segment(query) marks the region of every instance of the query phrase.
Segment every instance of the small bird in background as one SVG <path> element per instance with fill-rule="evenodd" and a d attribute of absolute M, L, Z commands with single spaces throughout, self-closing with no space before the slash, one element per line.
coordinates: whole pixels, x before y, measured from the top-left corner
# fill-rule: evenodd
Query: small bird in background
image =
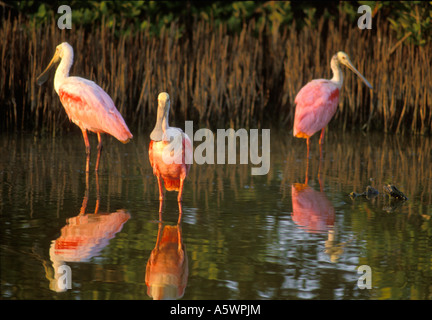
<path fill-rule="evenodd" d="M 89 171 L 90 144 L 88 139 L 87 130 L 96 133 L 98 137 L 98 153 L 95 170 L 98 171 L 102 147 L 101 133 L 110 134 L 123 143 L 127 143 L 133 136 L 121 115 L 108 94 L 94 82 L 80 77 L 73 76 L 69 76 L 69 72 L 73 62 L 74 55 L 72 46 L 68 42 L 64 42 L 57 46 L 54 56 L 45 70 L 37 79 L 37 83 L 40 85 L 47 81 L 49 73 L 54 64 L 61 61 L 55 73 L 54 82 L 54 88 L 57 93 L 64 108 L 70 120 L 80 128 L 82 132 L 86 149 L 87 158 L 86 167 L 86 172 Z"/>
<path fill-rule="evenodd" d="M 322 158 L 322 151 L 321 147 L 323 142 L 325 128 L 328 124 L 336 112 L 339 100 L 339 93 L 343 83 L 343 75 L 340 66 L 342 64 L 346 66 L 359 76 L 366 85 L 372 90 L 372 86 L 356 68 L 352 64 L 347 54 L 340 51 L 331 58 L 331 67 L 333 74 L 333 78 L 329 80 L 325 79 L 317 79 L 311 81 L 300 90 L 295 99 L 296 108 L 295 113 L 294 126 L 293 135 L 298 138 L 305 138 L 307 143 L 307 158 L 309 158 L 309 138 L 321 129 L 321 135 L 319 140 L 320 148 L 320 155 Z"/>
<path fill-rule="evenodd" d="M 153 169 L 153 173 L 157 178 L 159 190 L 159 198 L 161 202 L 164 198 L 161 178 L 167 191 L 178 191 L 177 201 L 181 203 L 183 193 L 184 181 L 190 169 L 193 155 L 192 143 L 189 137 L 180 128 L 170 127 L 169 122 L 170 99 L 168 93 L 163 92 L 158 95 L 157 121 L 154 128 L 150 135 L 149 156 L 150 163 Z"/>

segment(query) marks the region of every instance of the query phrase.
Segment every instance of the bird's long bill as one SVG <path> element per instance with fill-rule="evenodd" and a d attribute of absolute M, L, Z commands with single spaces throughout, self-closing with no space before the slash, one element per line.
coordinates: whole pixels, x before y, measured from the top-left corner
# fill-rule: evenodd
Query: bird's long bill
<path fill-rule="evenodd" d="M 59 61 L 60 58 L 58 52 L 57 54 L 57 50 L 55 54 L 46 68 L 39 76 L 37 79 L 37 83 L 39 86 L 46 82 L 47 81 L 50 70 L 54 67 L 55 63 Z"/>
<path fill-rule="evenodd" d="M 371 89 L 373 89 L 372 85 L 368 82 L 364 76 L 354 67 L 350 61 L 347 61 L 345 64 L 346 66 L 359 76 L 366 85 Z"/>

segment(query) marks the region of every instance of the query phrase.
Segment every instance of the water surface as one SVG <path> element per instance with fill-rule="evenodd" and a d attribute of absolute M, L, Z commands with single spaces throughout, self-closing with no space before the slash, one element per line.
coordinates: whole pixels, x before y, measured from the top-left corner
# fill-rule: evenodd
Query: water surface
<path fill-rule="evenodd" d="M 159 298 L 196 299 L 432 299 L 432 172 L 432 143 L 431 138 L 390 136 L 374 134 L 342 134 L 330 129 L 323 147 L 323 160 L 319 160 L 318 137 L 312 139 L 311 156 L 307 167 L 305 141 L 271 130 L 271 164 L 269 174 L 262 176 L 251 176 L 251 165 L 194 165 L 186 181 L 182 207 L 177 206 L 176 193 L 167 193 L 160 218 L 157 183 L 148 160 L 148 134 L 136 135 L 131 143 L 124 145 L 111 138 L 106 138 L 99 175 L 92 171 L 86 176 L 84 146 L 80 132 L 71 132 L 55 138 L 42 138 L 31 135 L 0 135 L 0 183 L 0 260 L 1 298 L 6 299 L 146 299 Z M 357 268 L 361 265 L 369 265 L 372 272 L 371 289 L 359 289 Z M 395 185 L 408 197 L 408 201 L 394 201 L 384 196 L 382 186 L 389 183 Z M 381 193 L 376 197 L 350 199 L 352 190 L 361 194 L 369 184 Z M 64 264 L 71 269 L 71 289 L 58 287 Z M 92 148 L 96 151 L 96 137 L 91 135 Z M 91 164 L 94 168 L 96 154 L 92 154 Z"/>

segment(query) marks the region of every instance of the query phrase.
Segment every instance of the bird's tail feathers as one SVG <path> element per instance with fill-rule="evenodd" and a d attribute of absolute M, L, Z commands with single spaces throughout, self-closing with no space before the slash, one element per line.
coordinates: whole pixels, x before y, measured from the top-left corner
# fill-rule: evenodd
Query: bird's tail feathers
<path fill-rule="evenodd" d="M 167 191 L 179 191 L 180 185 L 180 180 L 164 179 L 164 185 Z"/>

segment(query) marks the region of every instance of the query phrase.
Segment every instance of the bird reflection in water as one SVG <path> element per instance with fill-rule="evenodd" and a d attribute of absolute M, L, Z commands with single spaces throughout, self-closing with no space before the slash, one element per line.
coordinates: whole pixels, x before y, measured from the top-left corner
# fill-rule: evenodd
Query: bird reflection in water
<path fill-rule="evenodd" d="M 184 294 L 187 283 L 188 275 L 188 263 L 187 254 L 183 242 L 181 225 L 182 209 L 182 203 L 178 201 L 179 211 L 179 216 L 176 226 L 165 225 L 162 219 L 161 212 L 159 212 L 158 233 L 155 246 L 150 255 L 146 268 L 145 280 L 147 287 L 147 295 L 155 300 L 169 300 L 180 299 Z"/>
<path fill-rule="evenodd" d="M 49 252 L 50 258 L 54 272 L 53 276 L 46 266 L 47 277 L 50 281 L 50 289 L 57 292 L 66 291 L 60 283 L 63 273 L 58 269 L 67 262 L 86 262 L 100 253 L 102 249 L 106 247 L 111 239 L 121 230 L 125 222 L 129 220 L 130 214 L 123 209 L 112 213 L 103 213 L 99 212 L 100 198 L 98 176 L 96 173 L 97 200 L 94 213 L 86 213 L 86 209 L 89 196 L 88 173 L 86 175 L 86 190 L 81 209 L 79 215 L 71 218 L 67 219 L 67 223 L 61 230 L 61 234 L 56 240 L 52 241 Z"/>
<path fill-rule="evenodd" d="M 325 253 L 329 255 L 332 262 L 337 262 L 338 258 L 343 252 L 343 244 L 337 244 L 335 240 L 336 229 L 335 228 L 335 211 L 334 207 L 323 191 L 322 181 L 320 172 L 321 170 L 321 161 L 318 174 L 318 179 L 320 186 L 320 191 L 316 191 L 308 185 L 308 173 L 309 161 L 307 160 L 305 183 L 297 183 L 293 184 L 291 190 L 293 211 L 292 212 L 292 219 L 299 228 L 309 233 L 327 233 L 328 237 L 325 243 Z"/>
<path fill-rule="evenodd" d="M 334 226 L 335 212 L 334 208 L 331 203 L 323 192 L 316 191 L 306 184 L 297 183 L 292 186 L 292 202 L 293 208 L 292 219 L 300 228 L 312 233 L 317 233 L 326 232 Z"/>

